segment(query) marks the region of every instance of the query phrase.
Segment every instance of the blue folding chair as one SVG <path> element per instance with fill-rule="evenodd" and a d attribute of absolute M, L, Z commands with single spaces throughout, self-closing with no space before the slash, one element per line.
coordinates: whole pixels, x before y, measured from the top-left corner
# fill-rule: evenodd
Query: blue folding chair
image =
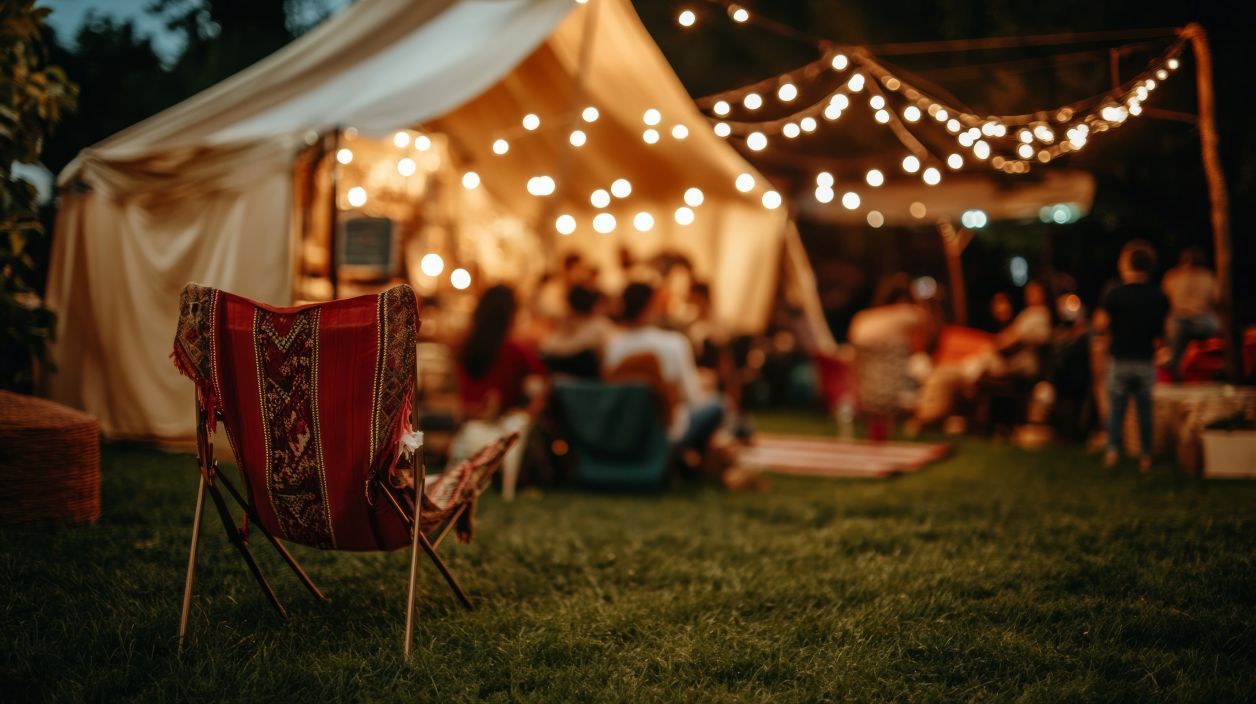
<path fill-rule="evenodd" d="M 615 489 L 652 489 L 661 487 L 671 459 L 671 447 L 659 409 L 659 400 L 651 387 L 643 383 L 608 383 L 578 380 L 566 380 L 555 383 L 551 397 L 562 431 L 574 455 L 576 479 L 582 484 L 591 487 Z"/>

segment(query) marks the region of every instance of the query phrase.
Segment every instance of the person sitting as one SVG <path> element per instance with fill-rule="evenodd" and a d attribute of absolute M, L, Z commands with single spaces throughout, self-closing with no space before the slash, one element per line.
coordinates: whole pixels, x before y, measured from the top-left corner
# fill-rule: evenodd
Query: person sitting
<path fill-rule="evenodd" d="M 1161 286 L 1169 301 L 1170 309 L 1167 324 L 1168 338 L 1171 354 L 1168 364 L 1169 370 L 1176 375 L 1188 344 L 1192 341 L 1206 339 L 1216 336 L 1220 330 L 1220 322 L 1213 309 L 1218 296 L 1216 279 L 1212 271 L 1205 266 L 1202 252 L 1194 247 L 1187 247 L 1181 251 L 1178 265 L 1165 273 Z"/>
<path fill-rule="evenodd" d="M 606 343 L 603 362 L 608 378 L 614 378 L 619 366 L 645 353 L 657 359 L 659 376 L 667 388 L 667 395 L 674 399 L 673 412 L 668 436 L 684 450 L 703 451 L 723 420 L 724 406 L 718 397 L 703 390 L 696 367 L 692 346 L 688 338 L 681 333 L 665 330 L 655 325 L 658 302 L 655 288 L 646 283 L 636 282 L 628 285 L 623 292 L 623 329 Z"/>
<path fill-rule="evenodd" d="M 457 352 L 459 390 L 465 411 L 472 417 L 493 418 L 508 410 L 524 407 L 528 400 L 527 388 L 531 378 L 544 376 L 546 368 L 530 348 L 512 338 L 518 305 L 513 290 L 505 285 L 494 285 L 484 292 L 474 311 L 470 330 Z"/>
<path fill-rule="evenodd" d="M 595 379 L 600 377 L 601 360 L 604 346 L 615 329 L 603 312 L 602 297 L 597 291 L 586 286 L 577 284 L 570 287 L 567 298 L 568 315 L 559 322 L 555 330 L 541 342 L 540 350 L 546 365 L 552 372 L 580 378 Z"/>
<path fill-rule="evenodd" d="M 986 371 L 992 376 L 1001 377 L 1013 376 L 1028 379 L 1036 379 L 1044 373 L 1040 359 L 1042 350 L 1050 343 L 1054 325 L 1054 321 L 1046 287 L 1042 282 L 1035 280 L 1027 283 L 1024 292 L 1026 306 L 995 338 L 996 347 L 999 353 Z"/>
<path fill-rule="evenodd" d="M 861 410 L 868 416 L 868 432 L 871 439 L 881 441 L 888 438 L 908 380 L 908 360 L 912 354 L 922 349 L 929 330 L 929 316 L 923 307 L 917 304 L 912 294 L 910 277 L 901 273 L 886 278 L 879 286 L 875 305 L 856 314 L 852 319 L 848 332 L 848 339 L 854 345 L 856 353 L 856 392 Z"/>

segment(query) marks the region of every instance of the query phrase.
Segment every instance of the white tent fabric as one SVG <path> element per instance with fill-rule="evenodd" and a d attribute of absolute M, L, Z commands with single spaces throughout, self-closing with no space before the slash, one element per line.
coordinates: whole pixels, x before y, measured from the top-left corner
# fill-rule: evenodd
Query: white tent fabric
<path fill-rule="evenodd" d="M 306 134 L 351 126 L 368 135 L 418 125 L 447 132 L 499 202 L 546 229 L 557 212 L 572 212 L 584 223 L 570 244 L 608 259 L 617 241 L 637 249 L 679 245 L 712 279 L 718 313 L 745 328 L 767 317 L 787 216 L 755 205 L 761 192 L 741 194 L 731 187 L 736 175 L 747 171 L 766 184 L 731 148 L 714 137 L 626 0 L 594 0 L 583 6 L 568 0 L 360 0 L 341 14 L 255 66 L 83 152 L 59 177 L 63 188 L 49 277 L 48 302 L 60 314 L 53 358 L 59 370 L 48 382 L 49 397 L 96 414 L 107 436 L 182 440 L 192 435 L 191 386 L 177 376 L 167 358 L 175 325 L 178 292 L 187 281 L 196 281 L 280 305 L 291 299 L 293 250 L 289 226 L 293 205 L 292 166 Z M 563 166 L 566 132 L 548 132 L 511 150 L 515 159 L 492 159 L 490 134 L 514 127 L 527 106 L 561 124 L 577 96 L 597 105 L 604 114 L 579 158 Z M 589 232 L 588 191 L 621 177 L 633 180 L 633 198 L 617 204 L 621 241 Z M 522 195 L 532 168 L 547 168 L 565 184 L 548 205 Z M 688 187 L 700 188 L 706 197 L 693 227 L 681 228 L 670 217 Z M 650 146 L 641 141 L 642 115 L 647 106 L 664 114 L 663 142 Z M 652 211 L 658 227 L 646 237 L 626 227 L 637 209 Z M 586 39 L 591 40 L 581 96 L 570 95 Z M 669 136 L 677 123 L 689 130 L 683 141 Z"/>

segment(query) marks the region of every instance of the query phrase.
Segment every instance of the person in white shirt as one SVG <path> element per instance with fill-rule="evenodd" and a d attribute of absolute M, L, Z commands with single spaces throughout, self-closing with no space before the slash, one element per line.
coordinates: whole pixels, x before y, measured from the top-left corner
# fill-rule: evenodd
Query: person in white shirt
<path fill-rule="evenodd" d="M 645 353 L 653 355 L 657 361 L 662 381 L 670 387 L 675 403 L 669 436 L 682 447 L 701 451 L 722 422 L 724 413 L 723 404 L 717 395 L 703 389 L 695 362 L 692 345 L 684 334 L 663 329 L 653 324 L 658 307 L 655 289 L 648 284 L 637 282 L 626 286 L 623 295 L 623 329 L 607 342 L 604 352 L 603 366 L 611 371 L 628 358 Z"/>
<path fill-rule="evenodd" d="M 1166 272 L 1162 280 L 1162 290 L 1169 300 L 1170 308 L 1167 324 L 1167 331 L 1172 354 L 1169 364 L 1170 371 L 1177 373 L 1183 355 L 1190 341 L 1214 337 L 1220 332 L 1220 322 L 1213 309 L 1219 295 L 1215 274 L 1204 265 L 1203 253 L 1198 248 L 1188 247 L 1180 252 L 1179 265 Z"/>

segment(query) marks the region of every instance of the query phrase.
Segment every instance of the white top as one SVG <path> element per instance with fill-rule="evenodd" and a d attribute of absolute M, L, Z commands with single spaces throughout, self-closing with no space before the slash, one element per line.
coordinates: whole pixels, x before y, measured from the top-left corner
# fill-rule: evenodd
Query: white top
<path fill-rule="evenodd" d="M 643 327 L 624 330 L 610 340 L 604 349 L 604 366 L 611 369 L 634 354 L 651 353 L 658 359 L 662 379 L 677 391 L 677 402 L 669 435 L 674 439 L 682 435 L 689 425 L 689 406 L 704 401 L 706 397 L 701 386 L 690 341 L 683 334 L 654 327 Z"/>
<path fill-rule="evenodd" d="M 918 305 L 911 303 L 898 303 L 868 308 L 856 314 L 849 325 L 848 338 L 852 344 L 869 347 L 890 346 L 904 346 L 911 349 L 915 334 L 926 324 L 927 318 L 925 311 Z"/>
<path fill-rule="evenodd" d="M 1203 267 L 1191 267 L 1179 266 L 1167 271 L 1162 280 L 1162 288 L 1170 302 L 1172 315 L 1180 317 L 1191 317 L 1211 312 L 1213 303 L 1217 298 L 1217 286 L 1215 277 L 1212 271 Z"/>

